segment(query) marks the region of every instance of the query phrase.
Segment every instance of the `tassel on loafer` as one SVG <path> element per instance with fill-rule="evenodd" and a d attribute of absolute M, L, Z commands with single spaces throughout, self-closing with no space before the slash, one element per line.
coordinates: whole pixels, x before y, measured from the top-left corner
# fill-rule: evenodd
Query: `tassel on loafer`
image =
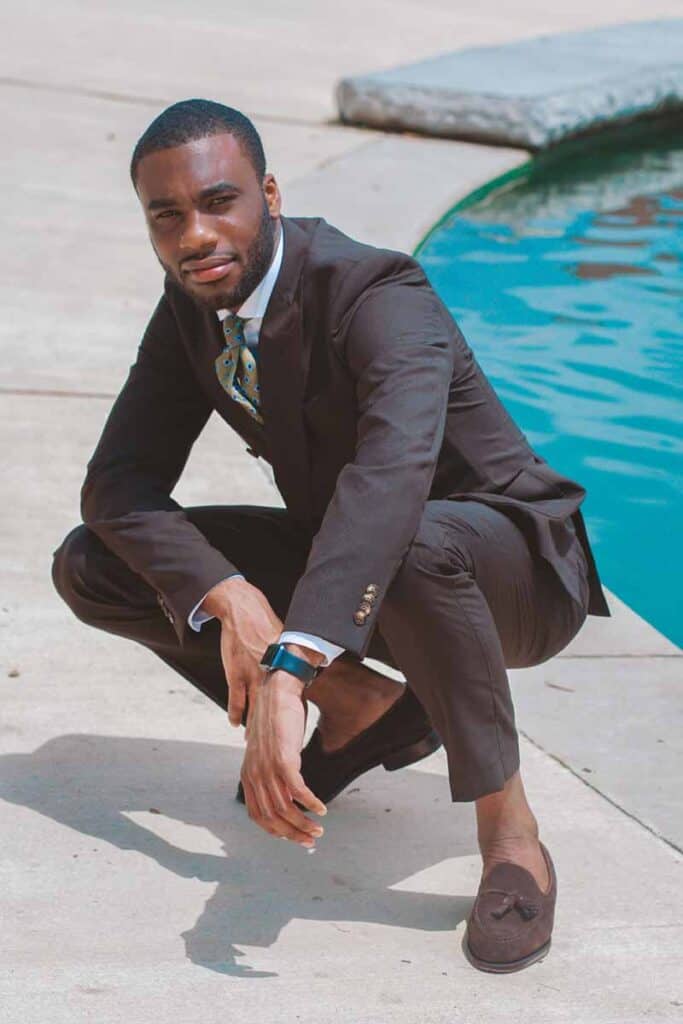
<path fill-rule="evenodd" d="M 548 890 L 543 893 L 528 870 L 511 863 L 498 863 L 481 883 L 468 922 L 464 943 L 465 954 L 470 963 L 480 970 L 495 973 L 509 973 L 520 970 L 543 959 L 550 949 L 558 882 L 553 863 L 547 848 L 541 843 L 541 849 L 546 861 L 550 882 Z"/>
<path fill-rule="evenodd" d="M 327 752 L 323 751 L 321 734 L 316 727 L 302 753 L 301 771 L 304 781 L 320 800 L 327 804 L 362 774 L 381 764 L 388 771 L 398 770 L 427 757 L 441 746 L 441 740 L 426 717 L 424 709 L 407 687 L 404 692 L 380 718 L 338 750 Z M 245 803 L 243 787 L 240 781 L 236 796 L 239 802 Z"/>

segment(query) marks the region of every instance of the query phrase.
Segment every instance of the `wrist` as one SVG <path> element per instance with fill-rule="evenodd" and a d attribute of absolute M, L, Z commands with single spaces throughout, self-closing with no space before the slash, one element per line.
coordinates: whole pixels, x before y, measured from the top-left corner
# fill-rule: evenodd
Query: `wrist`
<path fill-rule="evenodd" d="M 261 658 L 260 665 L 267 670 L 266 678 L 276 673 L 284 672 L 294 677 L 303 684 L 304 689 L 311 685 L 321 670 L 321 667 L 291 651 L 288 645 L 278 642 L 270 643 Z M 292 644 L 293 648 L 300 645 Z"/>
<path fill-rule="evenodd" d="M 283 670 L 277 670 L 265 673 L 259 684 L 259 689 L 266 690 L 275 688 L 280 694 L 286 694 L 298 697 L 302 700 L 305 700 L 305 684 L 299 679 L 288 672 Z"/>
<path fill-rule="evenodd" d="M 206 595 L 199 610 L 217 618 L 221 620 L 228 618 L 232 618 L 235 599 L 239 600 L 239 592 L 250 585 L 242 576 L 232 576 L 221 581 L 212 588 Z"/>

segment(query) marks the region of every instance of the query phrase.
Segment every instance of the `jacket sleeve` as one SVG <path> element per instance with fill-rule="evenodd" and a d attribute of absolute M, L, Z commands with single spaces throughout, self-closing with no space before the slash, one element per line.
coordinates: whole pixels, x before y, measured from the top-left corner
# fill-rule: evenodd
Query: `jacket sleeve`
<path fill-rule="evenodd" d="M 454 329 L 421 269 L 409 269 L 369 288 L 353 306 L 340 331 L 340 353 L 355 383 L 358 410 L 356 447 L 353 460 L 344 466 L 337 479 L 335 490 L 313 542 L 305 571 L 296 586 L 283 628 L 317 634 L 364 658 L 382 600 L 416 533 L 431 486 L 442 441 L 455 353 Z M 375 586 L 375 597 L 363 622 L 354 619 L 369 584 Z"/>
<path fill-rule="evenodd" d="M 237 572 L 237 568 L 206 540 L 170 495 L 184 467 L 193 444 L 206 423 L 212 408 L 199 386 L 183 346 L 172 310 L 164 295 L 153 314 L 128 377 L 112 409 L 88 468 L 81 495 L 81 510 L 84 523 L 135 572 L 144 578 L 157 594 L 157 600 L 174 627 L 181 642 L 185 639 L 188 615 L 201 596 L 221 580 Z"/>

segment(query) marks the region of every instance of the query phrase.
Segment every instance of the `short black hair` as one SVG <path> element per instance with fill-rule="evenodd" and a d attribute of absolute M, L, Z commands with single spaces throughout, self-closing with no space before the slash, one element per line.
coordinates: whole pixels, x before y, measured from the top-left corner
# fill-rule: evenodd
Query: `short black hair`
<path fill-rule="evenodd" d="M 221 134 L 231 134 L 237 139 L 253 166 L 258 177 L 262 178 L 266 172 L 266 160 L 260 136 L 248 117 L 234 108 L 207 99 L 188 99 L 176 103 L 166 108 L 151 123 L 139 139 L 134 149 L 130 166 L 131 178 L 135 186 L 139 162 L 147 155 L 164 149 L 177 147 L 200 138 Z"/>

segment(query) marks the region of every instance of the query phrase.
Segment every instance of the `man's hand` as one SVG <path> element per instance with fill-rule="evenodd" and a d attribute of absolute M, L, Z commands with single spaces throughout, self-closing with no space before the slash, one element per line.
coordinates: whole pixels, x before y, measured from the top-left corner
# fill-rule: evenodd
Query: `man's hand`
<path fill-rule="evenodd" d="M 247 729 L 247 746 L 241 773 L 248 813 L 253 820 L 271 835 L 292 840 L 307 848 L 314 848 L 316 838 L 323 834 L 322 827 L 310 819 L 294 804 L 296 800 L 310 811 L 322 815 L 326 814 L 326 807 L 305 784 L 300 772 L 305 720 L 305 704 L 302 698 L 303 684 L 288 672 L 276 671 L 266 675 L 250 693 L 249 719 Z"/>
<path fill-rule="evenodd" d="M 211 590 L 202 603 L 202 610 L 219 618 L 221 625 L 221 654 L 229 690 L 228 714 L 231 724 L 237 726 L 241 723 L 248 696 L 247 746 L 241 774 L 249 816 L 272 835 L 294 840 L 311 849 L 323 830 L 294 805 L 295 800 L 314 813 L 325 814 L 327 809 L 306 786 L 300 773 L 301 753 L 305 724 L 305 704 L 302 698 L 303 684 L 289 673 L 279 671 L 266 675 L 260 661 L 268 645 L 276 641 L 282 629 L 282 623 L 261 591 L 238 576 L 223 581 Z M 289 650 L 317 665 L 323 660 L 323 655 L 288 643 Z"/>
<path fill-rule="evenodd" d="M 229 692 L 228 716 L 231 724 L 236 727 L 241 724 L 248 695 L 251 701 L 252 691 L 263 678 L 264 670 L 258 665 L 268 645 L 276 641 L 281 631 L 282 623 L 261 590 L 240 577 L 231 577 L 216 585 L 206 596 L 201 606 L 202 610 L 217 617 L 221 623 L 221 655 Z"/>

